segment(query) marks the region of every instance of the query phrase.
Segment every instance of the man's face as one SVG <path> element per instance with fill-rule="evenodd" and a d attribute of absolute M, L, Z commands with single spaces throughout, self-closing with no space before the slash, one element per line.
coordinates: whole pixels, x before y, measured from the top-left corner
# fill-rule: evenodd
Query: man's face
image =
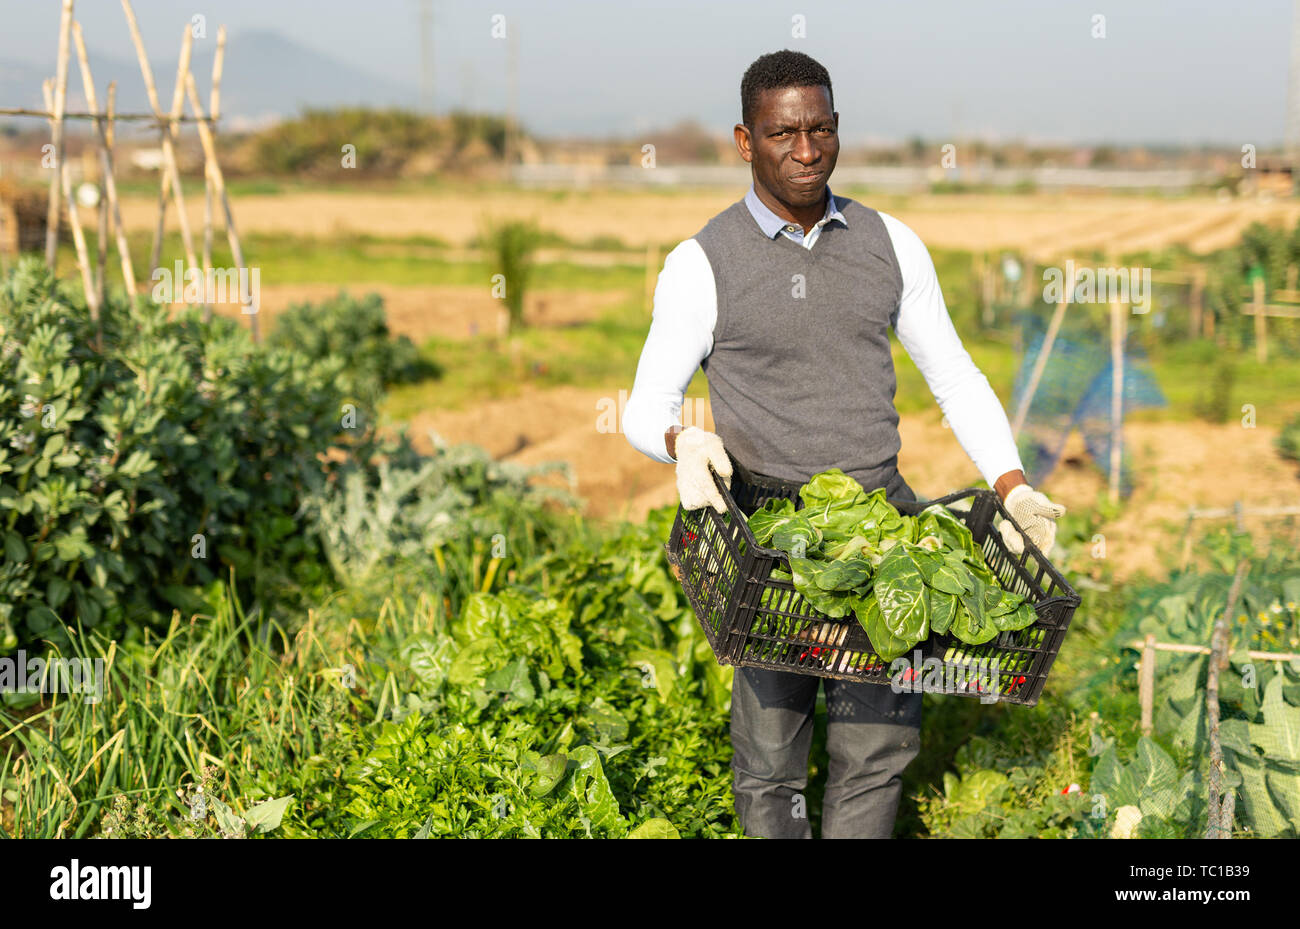
<path fill-rule="evenodd" d="M 838 114 L 832 111 L 829 90 L 823 86 L 805 86 L 762 91 L 750 128 L 740 124 L 735 129 L 736 142 L 742 157 L 751 163 L 756 183 L 790 209 L 818 207 L 824 203 L 825 189 L 839 154 Z"/>

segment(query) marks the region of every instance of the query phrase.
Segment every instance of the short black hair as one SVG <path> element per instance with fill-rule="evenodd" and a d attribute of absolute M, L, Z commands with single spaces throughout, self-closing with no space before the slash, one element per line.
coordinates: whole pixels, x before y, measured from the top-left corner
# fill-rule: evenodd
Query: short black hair
<path fill-rule="evenodd" d="M 760 94 L 764 91 L 791 87 L 826 86 L 833 107 L 833 93 L 829 74 L 825 67 L 808 55 L 787 49 L 759 56 L 747 69 L 741 81 L 742 122 L 747 126 L 752 126 Z"/>

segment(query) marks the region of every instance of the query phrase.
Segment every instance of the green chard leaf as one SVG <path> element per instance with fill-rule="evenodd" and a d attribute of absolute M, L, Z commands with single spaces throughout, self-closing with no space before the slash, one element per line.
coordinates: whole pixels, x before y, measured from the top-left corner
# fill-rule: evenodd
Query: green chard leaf
<path fill-rule="evenodd" d="M 874 589 L 886 626 L 895 637 L 915 644 L 929 635 L 930 602 L 924 579 L 907 546 L 899 545 L 889 551 L 877 570 L 874 582 Z"/>
<path fill-rule="evenodd" d="M 800 496 L 806 508 L 813 510 L 817 510 L 829 507 L 833 509 L 846 509 L 867 502 L 868 496 L 860 484 L 837 468 L 821 472 L 808 481 L 800 490 Z"/>

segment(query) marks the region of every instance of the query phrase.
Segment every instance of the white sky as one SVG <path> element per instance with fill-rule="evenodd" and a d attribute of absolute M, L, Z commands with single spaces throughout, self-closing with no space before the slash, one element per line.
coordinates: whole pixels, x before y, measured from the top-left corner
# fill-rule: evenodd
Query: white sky
<path fill-rule="evenodd" d="M 1283 136 L 1292 10 L 1287 0 L 1123 0 L 907 0 L 793 0 L 491 0 L 433 0 L 438 105 L 470 105 L 501 112 L 506 103 L 506 43 L 489 37 L 491 14 L 502 13 L 518 39 L 520 116 L 534 134 L 629 133 L 692 118 L 721 133 L 739 119 L 738 85 L 743 70 L 758 54 L 786 47 L 808 52 L 830 69 L 845 142 L 922 135 L 931 140 L 961 134 L 1049 141 L 1275 145 Z M 418 0 L 134 0 L 148 49 L 157 60 L 174 59 L 181 24 L 197 11 L 208 17 L 210 42 L 217 23 L 227 23 L 234 41 L 241 30 L 265 29 L 414 89 L 419 81 Z M 0 68 L 7 62 L 37 63 L 53 72 L 59 0 L 0 0 Z M 128 31 L 117 0 L 79 0 L 77 10 L 92 49 L 133 60 Z M 791 38 L 791 16 L 807 17 L 807 39 Z M 1092 16 L 1106 15 L 1106 39 L 1092 38 Z"/>

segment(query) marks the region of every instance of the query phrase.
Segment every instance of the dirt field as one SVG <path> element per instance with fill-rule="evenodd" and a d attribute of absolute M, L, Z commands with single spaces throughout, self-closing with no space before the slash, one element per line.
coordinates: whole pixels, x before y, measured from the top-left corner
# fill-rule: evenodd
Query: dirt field
<path fill-rule="evenodd" d="M 465 339 L 477 334 L 496 333 L 503 305 L 483 287 L 398 287 L 381 284 L 361 283 L 346 288 L 354 297 L 376 292 L 383 298 L 389 328 L 396 335 L 408 335 L 418 346 L 433 335 L 443 339 Z M 525 300 L 524 317 L 530 325 L 559 326 L 596 319 L 624 296 L 618 292 L 558 291 L 530 291 Z M 298 284 L 294 285 L 262 285 L 261 290 L 261 324 L 265 333 L 278 314 L 290 306 L 302 302 L 319 302 L 333 297 L 342 289 L 334 285 Z M 233 301 L 216 308 L 223 315 L 241 317 L 239 305 Z"/>
<path fill-rule="evenodd" d="M 1175 422 L 1130 424 L 1124 438 L 1133 452 L 1139 483 L 1122 516 L 1101 529 L 1117 580 L 1123 581 L 1139 573 L 1157 574 L 1179 554 L 1179 542 L 1188 507 L 1230 506 L 1238 498 L 1248 505 L 1300 505 L 1300 481 L 1293 466 L 1275 454 L 1274 429 Z M 647 510 L 676 501 L 673 466 L 652 461 L 633 449 L 621 434 L 597 432 L 598 404 L 614 397 L 588 390 L 559 388 L 486 403 L 470 411 L 421 413 L 411 424 L 412 433 L 427 451 L 432 447 L 425 434 L 432 428 L 448 441 L 470 441 L 521 464 L 563 459 L 573 463 L 579 491 L 591 516 L 642 518 Z M 972 485 L 980 476 L 936 411 L 902 417 L 900 469 L 918 495 L 931 498 Z M 1041 488 L 1073 511 L 1094 507 L 1107 479 L 1089 463 L 1077 432 L 1067 443 L 1062 463 Z M 705 400 L 702 427 L 713 428 Z"/>
<path fill-rule="evenodd" d="M 307 229 L 320 237 L 353 232 L 388 237 L 435 236 L 456 247 L 464 247 L 478 232 L 483 218 L 527 217 L 575 242 L 609 235 L 632 247 L 680 241 L 695 234 L 708 219 L 738 199 L 743 190 L 707 190 L 657 193 L 606 191 L 560 193 L 500 190 L 465 194 L 461 192 L 400 194 L 333 192 L 242 196 L 234 206 L 241 231 L 301 235 Z M 1210 197 L 1176 199 L 1098 194 L 1005 195 L 930 195 L 862 201 L 895 215 L 911 226 L 929 246 L 972 249 L 1012 247 L 1046 258 L 1078 249 L 1107 247 L 1120 251 L 1182 243 L 1199 252 L 1233 243 L 1246 225 L 1255 220 L 1293 225 L 1300 214 L 1300 202 L 1245 200 L 1222 202 Z M 156 200 L 136 197 L 123 200 L 124 221 L 131 229 L 151 229 L 156 218 Z M 190 201 L 191 221 L 199 228 L 202 204 Z"/>

